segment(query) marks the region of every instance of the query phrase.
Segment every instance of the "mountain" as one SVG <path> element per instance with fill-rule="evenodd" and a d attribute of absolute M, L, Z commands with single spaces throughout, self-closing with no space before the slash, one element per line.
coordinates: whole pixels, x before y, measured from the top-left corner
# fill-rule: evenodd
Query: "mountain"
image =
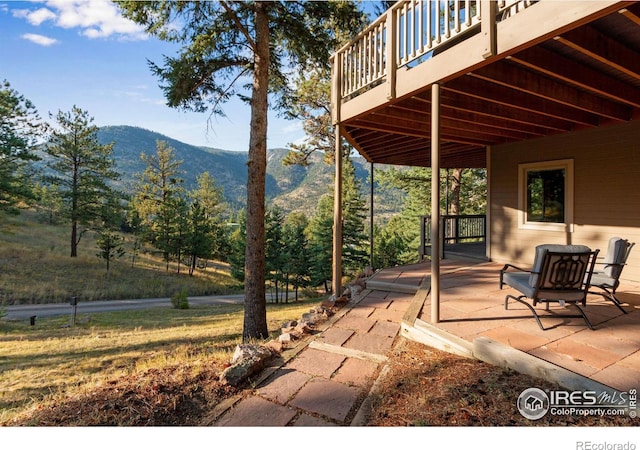
<path fill-rule="evenodd" d="M 246 169 L 247 153 L 200 147 L 187 144 L 156 132 L 137 127 L 127 126 L 108 126 L 99 128 L 97 135 L 100 144 L 114 143 L 112 155 L 116 163 L 116 169 L 121 175 L 121 188 L 126 192 L 132 191 L 137 181 L 137 176 L 145 170 L 146 166 L 141 158 L 141 154 L 155 155 L 157 147 L 157 141 L 164 141 L 174 149 L 177 159 L 182 161 L 181 168 L 184 172 L 183 176 L 185 188 L 190 189 L 196 185 L 196 179 L 199 174 L 208 171 L 214 178 L 217 184 L 222 187 L 226 198 L 229 203 L 235 206 L 243 204 L 246 196 Z"/>
<path fill-rule="evenodd" d="M 132 192 L 138 177 L 147 168 L 139 156 L 143 153 L 148 155 L 155 154 L 157 140 L 166 141 L 168 145 L 174 149 L 177 159 L 182 161 L 183 176 L 185 188 L 190 189 L 196 185 L 196 177 L 207 170 L 222 189 L 226 199 L 233 208 L 241 208 L 246 204 L 247 152 L 238 152 L 190 145 L 156 132 L 137 127 L 127 126 L 107 126 L 99 128 L 97 135 L 100 144 L 114 143 L 113 154 L 116 164 L 116 170 L 122 175 L 118 186 L 126 192 Z M 301 211 L 308 215 L 313 214 L 321 196 L 332 191 L 334 167 L 326 164 L 321 154 L 312 154 L 310 166 L 285 166 L 282 162 L 289 150 L 278 148 L 268 150 L 265 189 L 268 205 L 277 205 L 287 214 L 294 211 Z M 392 212 L 398 207 L 397 192 L 376 189 L 376 215 Z M 369 192 L 369 164 L 362 157 L 355 157 L 356 176 L 360 179 L 364 194 L 368 200 Z"/>

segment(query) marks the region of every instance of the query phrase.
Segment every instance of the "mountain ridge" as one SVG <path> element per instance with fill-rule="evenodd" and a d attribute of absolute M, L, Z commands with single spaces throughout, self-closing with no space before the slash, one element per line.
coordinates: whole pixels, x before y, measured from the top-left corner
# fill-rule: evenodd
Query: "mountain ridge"
<path fill-rule="evenodd" d="M 125 192 L 133 192 L 138 174 L 142 173 L 146 167 L 140 156 L 143 152 L 148 155 L 155 154 L 157 141 L 164 141 L 174 149 L 177 159 L 182 161 L 181 168 L 184 172 L 183 176 L 185 189 L 190 189 L 196 186 L 196 178 L 200 173 L 208 171 L 218 186 L 222 188 L 225 199 L 233 209 L 243 208 L 246 202 L 247 168 L 248 152 L 234 151 L 188 144 L 158 132 L 139 127 L 124 125 L 101 126 L 97 133 L 98 143 L 103 144 L 114 143 L 112 156 L 116 164 L 116 170 L 122 175 L 118 186 Z M 324 163 L 322 154 L 318 152 L 310 156 L 311 164 L 305 167 L 297 165 L 286 166 L 281 163 L 289 150 L 282 148 L 267 149 L 267 168 L 265 188 L 267 206 L 277 205 L 286 214 L 294 211 L 303 212 L 308 215 L 313 213 L 321 196 L 330 193 L 333 188 L 334 167 Z M 368 182 L 369 172 L 368 163 L 360 156 L 353 158 L 357 174 L 363 189 L 363 195 L 368 195 L 369 186 Z"/>

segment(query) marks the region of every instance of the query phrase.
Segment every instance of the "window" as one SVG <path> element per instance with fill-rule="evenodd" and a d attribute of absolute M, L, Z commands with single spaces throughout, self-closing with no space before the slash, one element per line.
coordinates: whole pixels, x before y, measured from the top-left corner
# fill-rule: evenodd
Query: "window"
<path fill-rule="evenodd" d="M 556 231 L 572 231 L 573 213 L 573 160 L 560 160 L 544 162 L 523 164 L 519 165 L 519 228 Z"/>

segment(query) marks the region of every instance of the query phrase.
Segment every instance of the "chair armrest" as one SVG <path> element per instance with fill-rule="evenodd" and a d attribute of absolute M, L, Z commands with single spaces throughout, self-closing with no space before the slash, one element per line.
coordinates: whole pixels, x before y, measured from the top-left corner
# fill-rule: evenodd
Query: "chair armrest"
<path fill-rule="evenodd" d="M 512 269 L 523 272 L 531 273 L 530 271 L 511 264 L 505 264 L 501 270 L 500 271 L 500 289 L 502 289 L 504 284 L 503 280 L 503 276 L 505 272 L 509 269 Z"/>
<path fill-rule="evenodd" d="M 597 265 L 610 266 L 625 266 L 628 264 L 626 263 L 605 262 L 599 262 L 597 261 L 593 264 Z"/>
<path fill-rule="evenodd" d="M 505 264 L 503 268 L 502 267 L 501 272 L 505 272 L 508 268 L 512 268 L 523 272 L 532 272 L 529 270 L 527 270 L 511 264 Z"/>

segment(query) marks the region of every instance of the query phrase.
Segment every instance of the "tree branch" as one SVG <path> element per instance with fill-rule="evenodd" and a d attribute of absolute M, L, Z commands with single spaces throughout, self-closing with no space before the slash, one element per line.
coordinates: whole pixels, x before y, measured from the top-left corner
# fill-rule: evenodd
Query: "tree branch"
<path fill-rule="evenodd" d="M 245 37 L 249 43 L 253 52 L 256 52 L 256 47 L 255 42 L 244 25 L 240 21 L 238 17 L 233 10 L 228 4 L 227 1 L 220 1 L 221 5 L 229 15 L 231 19 L 235 22 L 238 27 L 240 31 Z"/>

